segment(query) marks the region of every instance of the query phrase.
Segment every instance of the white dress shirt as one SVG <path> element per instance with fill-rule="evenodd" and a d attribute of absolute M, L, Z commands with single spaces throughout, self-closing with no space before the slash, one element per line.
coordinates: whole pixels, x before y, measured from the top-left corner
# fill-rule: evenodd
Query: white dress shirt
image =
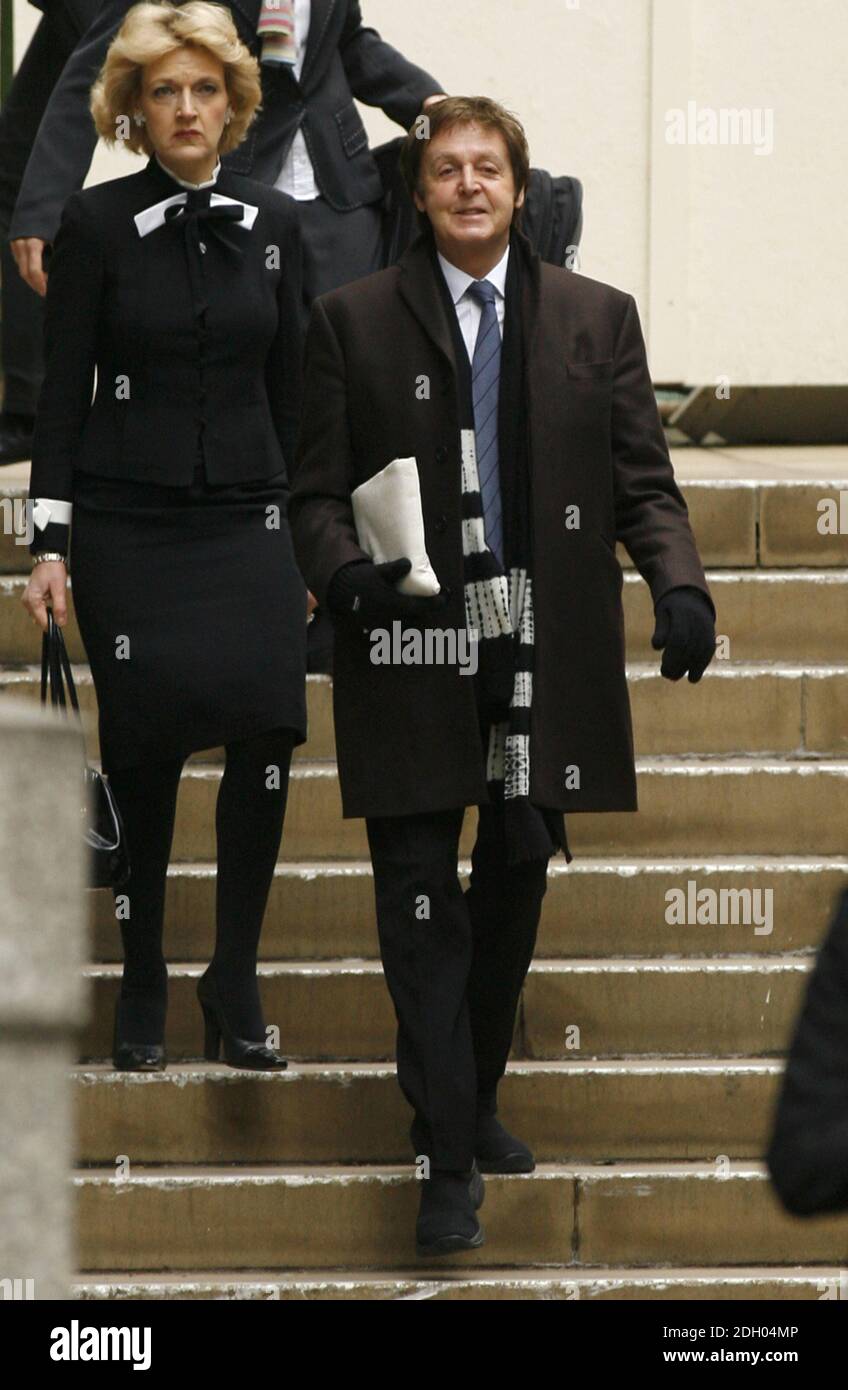
<path fill-rule="evenodd" d="M 448 261 L 441 253 L 437 252 L 438 260 L 446 280 L 455 308 L 459 325 L 470 361 L 473 361 L 473 354 L 482 315 L 482 307 L 475 298 L 467 293 L 469 286 L 475 282 L 475 278 Z M 501 260 L 483 278 L 491 282 L 496 289 L 495 304 L 499 327 L 502 339 L 505 313 L 505 283 L 510 249 L 508 245 Z"/>
<path fill-rule="evenodd" d="M 321 195 L 314 178 L 314 170 L 302 131 L 300 127 L 296 132 L 289 150 L 274 185 L 299 201 L 313 200 Z M 295 78 L 300 79 L 306 48 L 311 16 L 311 0 L 294 0 L 294 35 L 297 58 L 292 68 Z"/>

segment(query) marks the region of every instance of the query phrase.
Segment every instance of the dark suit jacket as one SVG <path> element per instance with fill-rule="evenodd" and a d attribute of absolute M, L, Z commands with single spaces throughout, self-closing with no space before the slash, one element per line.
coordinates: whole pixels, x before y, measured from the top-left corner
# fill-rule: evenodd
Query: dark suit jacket
<path fill-rule="evenodd" d="M 287 468 L 293 455 L 301 398 L 302 327 L 300 223 L 293 198 L 221 169 L 214 191 L 260 208 L 251 230 L 236 226 L 226 232 L 243 250 L 239 257 L 211 232 L 200 231 L 207 249 L 202 258 L 208 302 L 204 335 L 198 332 L 192 301 L 184 228 L 178 224 L 161 226 L 141 237 L 133 220 L 134 214 L 184 190 L 152 158 L 142 171 L 77 192 L 67 202 L 50 264 L 45 323 L 46 375 L 37 407 L 29 496 L 73 501 L 74 471 L 175 485 L 191 483 L 202 435 L 208 481 L 218 483 L 269 477 Z M 30 549 L 53 549 L 55 522 L 36 532 Z M 98 392 L 91 401 L 95 366 Z"/>
<path fill-rule="evenodd" d="M 48 14 L 57 9 L 63 12 L 67 16 L 78 35 L 83 35 L 94 20 L 101 7 L 103 0 L 28 0 L 32 5 L 43 13 Z"/>
<path fill-rule="evenodd" d="M 533 681 L 530 794 L 536 804 L 568 811 L 636 810 L 636 781 L 625 665 L 621 568 L 615 554 L 616 539 L 623 541 L 656 600 L 673 587 L 692 585 L 709 594 L 682 495 L 676 484 L 655 399 L 635 300 L 619 289 L 541 261 L 523 234 L 514 230 L 511 253 L 524 257 L 523 327 L 525 333 L 534 547 L 535 671 Z M 415 456 L 419 471 L 427 551 L 441 584 L 452 592 L 436 626 L 457 630 L 465 628 L 461 518 L 461 466 L 456 364 L 449 324 L 428 249 L 428 234 L 420 236 L 395 266 L 319 297 L 314 304 L 308 333 L 304 406 L 288 518 L 301 572 L 321 604 L 337 568 L 366 555 L 357 540 L 350 491 L 396 458 Z M 336 622 L 333 693 L 339 775 L 345 816 L 398 815 L 475 804 L 489 799 L 472 685 L 455 664 L 376 665 L 354 619 Z M 580 506 L 580 530 L 565 527 L 566 508 Z M 573 764 L 580 768 L 579 787 L 566 777 Z"/>
<path fill-rule="evenodd" d="M 384 110 L 389 117 L 409 129 L 419 112 L 424 98 L 442 89 L 434 78 L 402 57 L 371 28 L 363 26 L 359 0 L 313 0 L 305 63 L 299 83 L 289 71 L 262 64 L 263 108 L 241 146 L 223 158 L 224 168 L 273 185 L 298 126 L 302 125 L 319 189 L 328 202 L 337 210 L 350 210 L 382 198 L 382 184 L 353 97 Z M 51 98 L 29 160 L 11 226 L 10 239 L 34 235 L 52 242 L 66 198 L 83 184 L 97 140 L 88 106 L 89 90 L 105 58 L 107 49 L 130 7 L 132 0 L 106 0 L 97 18 L 69 60 Z M 255 32 L 262 0 L 232 0 L 230 9 L 240 37 L 257 58 L 262 48 Z"/>

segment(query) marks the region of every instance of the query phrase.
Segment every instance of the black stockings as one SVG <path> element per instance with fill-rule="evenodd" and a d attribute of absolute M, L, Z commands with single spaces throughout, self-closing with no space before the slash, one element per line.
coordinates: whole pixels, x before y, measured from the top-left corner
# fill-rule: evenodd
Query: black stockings
<path fill-rule="evenodd" d="M 226 762 L 216 804 L 217 867 L 216 940 L 211 966 L 230 1028 L 239 1038 L 265 1042 L 264 1025 L 256 975 L 258 942 L 281 839 L 286 806 L 289 770 L 295 735 L 292 729 L 282 727 L 226 744 Z M 184 757 L 112 772 L 108 775 L 124 820 L 131 863 L 131 878 L 115 895 L 127 895 L 129 915 L 120 923 L 125 960 L 121 994 L 120 1041 L 162 1043 L 167 1003 L 167 970 L 162 948 L 166 876 L 172 843 L 177 796 Z"/>

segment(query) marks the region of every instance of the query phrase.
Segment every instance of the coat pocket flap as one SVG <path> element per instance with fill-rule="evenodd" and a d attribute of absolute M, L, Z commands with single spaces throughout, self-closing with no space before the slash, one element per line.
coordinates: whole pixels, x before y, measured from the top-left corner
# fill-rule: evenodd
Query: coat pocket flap
<path fill-rule="evenodd" d="M 338 126 L 344 151 L 349 159 L 368 144 L 367 133 L 354 101 L 352 100 L 333 114 Z"/>
<path fill-rule="evenodd" d="M 579 380 L 612 381 L 615 362 L 611 359 L 595 362 L 564 363 L 569 376 Z"/>

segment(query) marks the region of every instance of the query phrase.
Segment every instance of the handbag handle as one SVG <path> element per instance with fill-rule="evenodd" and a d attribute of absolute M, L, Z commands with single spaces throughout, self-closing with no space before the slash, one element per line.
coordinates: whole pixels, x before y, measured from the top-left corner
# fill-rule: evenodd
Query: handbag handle
<path fill-rule="evenodd" d="M 79 703 L 70 663 L 62 631 L 54 619 L 52 609 L 48 607 L 47 612 L 48 625 L 42 639 L 41 704 L 46 704 L 47 681 L 49 675 L 51 707 L 67 710 L 63 673 L 68 689 L 72 707 L 79 716 Z"/>
<path fill-rule="evenodd" d="M 50 689 L 51 706 L 55 709 L 60 703 L 60 693 L 57 687 L 57 674 L 55 659 L 56 644 L 54 638 L 55 629 L 52 609 L 47 608 L 47 625 L 42 638 L 41 698 L 41 704 L 45 706 L 48 677 Z"/>

